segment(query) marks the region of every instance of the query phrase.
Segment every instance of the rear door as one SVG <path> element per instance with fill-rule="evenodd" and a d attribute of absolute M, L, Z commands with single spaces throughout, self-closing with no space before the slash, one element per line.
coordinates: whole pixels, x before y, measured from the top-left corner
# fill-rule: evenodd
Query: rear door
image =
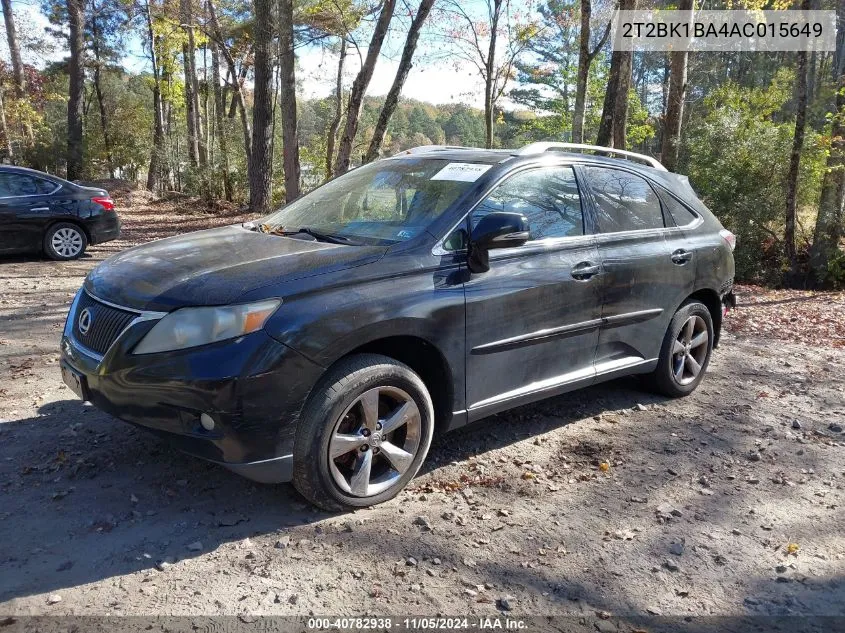
<path fill-rule="evenodd" d="M 467 400 L 471 419 L 532 399 L 532 395 L 547 392 L 575 382 L 590 382 L 593 377 L 593 362 L 601 313 L 599 283 L 598 253 L 593 236 L 586 231 L 580 193 L 574 170 L 569 165 L 526 169 L 511 175 L 496 187 L 473 211 L 471 221 L 474 226 L 484 214 L 496 211 L 521 212 L 528 218 L 532 239 L 521 247 L 490 251 L 490 271 L 471 275 L 466 282 Z"/>
<path fill-rule="evenodd" d="M 673 261 L 659 197 L 654 189 L 645 178 L 627 169 L 584 164 L 579 168 L 590 191 L 597 228 L 597 243 L 603 271 L 602 290 L 603 295 L 602 324 L 597 345 L 596 362 L 597 373 L 606 373 L 645 364 L 657 358 L 664 334 L 675 308 L 675 301 L 685 276 Z"/>
<path fill-rule="evenodd" d="M 12 172 L 0 172 L 0 227 L 0 248 L 6 251 L 19 251 L 36 250 L 40 248 L 43 232 L 56 212 L 53 208 L 54 194 L 61 186 L 49 180 L 26 174 Z"/>

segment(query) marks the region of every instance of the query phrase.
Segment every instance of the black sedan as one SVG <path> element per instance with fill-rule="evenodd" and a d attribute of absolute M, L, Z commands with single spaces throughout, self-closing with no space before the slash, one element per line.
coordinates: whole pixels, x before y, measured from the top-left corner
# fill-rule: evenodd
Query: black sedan
<path fill-rule="evenodd" d="M 20 167 L 0 166 L 0 254 L 42 252 L 53 260 L 72 260 L 80 257 L 89 244 L 96 244 L 115 239 L 120 235 L 120 224 L 113 201 L 106 190 L 82 186 L 42 172 Z"/>

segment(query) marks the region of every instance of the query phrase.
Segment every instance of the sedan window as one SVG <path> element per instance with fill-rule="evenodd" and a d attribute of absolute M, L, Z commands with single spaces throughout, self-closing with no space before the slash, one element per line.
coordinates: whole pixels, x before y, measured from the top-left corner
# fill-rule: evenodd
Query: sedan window
<path fill-rule="evenodd" d="M 583 168 L 595 201 L 599 232 L 606 233 L 659 228 L 665 227 L 658 196 L 645 179 L 625 171 L 591 166 Z"/>
<path fill-rule="evenodd" d="M 5 173 L 0 173 L 0 197 L 8 197 L 50 194 L 57 189 L 57 185 L 53 182 L 23 174 Z"/>
<path fill-rule="evenodd" d="M 491 192 L 475 209 L 472 220 L 473 228 L 483 216 L 493 212 L 501 211 L 522 213 L 527 217 L 531 232 L 531 240 L 539 240 L 552 237 L 563 237 L 584 235 L 583 218 L 580 195 L 572 167 L 549 167 L 520 172 L 509 178 Z"/>

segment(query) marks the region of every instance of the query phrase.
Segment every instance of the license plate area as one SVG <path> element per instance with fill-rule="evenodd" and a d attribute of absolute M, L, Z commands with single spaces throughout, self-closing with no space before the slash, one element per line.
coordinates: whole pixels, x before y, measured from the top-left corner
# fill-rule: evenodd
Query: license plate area
<path fill-rule="evenodd" d="M 62 361 L 61 366 L 61 372 L 64 383 L 80 398 L 84 401 L 90 400 L 88 393 L 87 382 L 86 377 L 66 363 Z"/>

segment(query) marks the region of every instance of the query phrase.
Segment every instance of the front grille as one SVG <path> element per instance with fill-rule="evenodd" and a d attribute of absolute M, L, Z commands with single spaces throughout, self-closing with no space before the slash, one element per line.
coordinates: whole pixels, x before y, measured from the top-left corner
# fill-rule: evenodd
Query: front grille
<path fill-rule="evenodd" d="M 100 355 L 104 355 L 117 338 L 138 314 L 109 306 L 98 301 L 83 291 L 80 295 L 76 310 L 73 316 L 73 337 L 82 345 Z M 80 328 L 81 321 L 86 321 L 88 328 L 84 334 Z M 88 319 L 82 319 L 84 310 L 88 311 Z"/>

